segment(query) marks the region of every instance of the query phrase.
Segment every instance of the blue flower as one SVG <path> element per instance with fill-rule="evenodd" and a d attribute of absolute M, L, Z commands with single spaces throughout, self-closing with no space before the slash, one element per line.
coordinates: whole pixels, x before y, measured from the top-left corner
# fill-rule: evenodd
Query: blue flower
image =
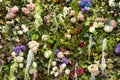
<path fill-rule="evenodd" d="M 91 7 L 92 5 L 92 3 L 91 2 L 87 2 L 85 6 L 86 7 Z"/>
<path fill-rule="evenodd" d="M 84 8 L 85 4 L 84 2 L 80 2 L 78 5 L 82 8 Z"/>

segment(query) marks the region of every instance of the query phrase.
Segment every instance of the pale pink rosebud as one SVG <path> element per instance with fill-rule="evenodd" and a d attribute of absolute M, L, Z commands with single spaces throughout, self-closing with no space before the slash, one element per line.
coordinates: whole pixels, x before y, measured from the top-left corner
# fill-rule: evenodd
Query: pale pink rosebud
<path fill-rule="evenodd" d="M 35 6 L 35 4 L 33 3 L 29 3 L 31 4 L 27 4 L 27 8 L 31 10 L 34 10 Z"/>
<path fill-rule="evenodd" d="M 74 16 L 75 15 L 75 11 L 73 10 L 70 11 L 70 16 Z"/>
<path fill-rule="evenodd" d="M 22 11 L 25 15 L 29 15 L 30 13 L 29 9 L 28 9 L 24 7 L 23 9 L 22 7 Z"/>
<path fill-rule="evenodd" d="M 10 13 L 17 13 L 19 9 L 17 6 L 14 6 L 14 7 L 10 9 Z"/>
<path fill-rule="evenodd" d="M 38 74 L 36 71 L 33 75 L 34 79 L 37 79 L 39 75 Z"/>
<path fill-rule="evenodd" d="M 78 20 L 83 21 L 84 21 L 84 16 L 81 14 L 78 15 Z"/>
<path fill-rule="evenodd" d="M 110 23 L 110 27 L 111 25 L 114 29 L 116 27 L 117 23 L 115 20 L 111 20 Z"/>
<path fill-rule="evenodd" d="M 72 23 L 76 23 L 76 18 L 74 17 L 72 18 L 71 18 L 70 22 Z"/>
<path fill-rule="evenodd" d="M 11 19 L 14 18 L 15 14 L 13 13 L 8 13 L 6 16 L 7 19 Z"/>

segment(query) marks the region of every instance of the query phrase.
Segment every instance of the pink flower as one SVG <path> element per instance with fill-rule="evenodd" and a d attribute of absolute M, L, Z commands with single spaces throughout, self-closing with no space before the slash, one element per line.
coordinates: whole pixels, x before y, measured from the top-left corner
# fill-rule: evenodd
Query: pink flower
<path fill-rule="evenodd" d="M 72 23 L 76 23 L 76 18 L 74 17 L 72 18 L 71 18 L 70 22 Z"/>
<path fill-rule="evenodd" d="M 10 13 L 17 13 L 19 9 L 17 6 L 14 6 L 14 7 L 10 9 Z"/>
<path fill-rule="evenodd" d="M 24 7 L 23 6 L 22 11 L 25 15 L 29 15 L 30 13 L 29 9 L 28 9 Z"/>
<path fill-rule="evenodd" d="M 114 29 L 116 27 L 117 23 L 115 20 L 111 20 L 109 24 L 110 24 L 110 27 L 111 25 Z"/>
<path fill-rule="evenodd" d="M 77 20 L 84 21 L 84 15 L 80 14 L 79 14 L 77 18 L 79 19 Z"/>
<path fill-rule="evenodd" d="M 39 76 L 37 72 L 36 71 L 33 75 L 34 79 L 38 78 L 38 76 Z"/>
<path fill-rule="evenodd" d="M 35 6 L 35 4 L 33 3 L 29 3 L 31 4 L 27 4 L 27 8 L 30 10 L 34 10 Z"/>
<path fill-rule="evenodd" d="M 7 19 L 11 19 L 14 18 L 15 14 L 13 13 L 8 13 L 6 16 Z"/>
<path fill-rule="evenodd" d="M 73 70 L 70 74 L 70 76 L 73 80 L 75 77 L 75 72 Z"/>
<path fill-rule="evenodd" d="M 12 58 L 10 55 L 8 58 L 7 56 L 7 62 L 10 62 Z"/>
<path fill-rule="evenodd" d="M 76 62 L 74 61 L 73 60 L 70 64 L 72 65 L 70 66 L 75 66 Z"/>
<path fill-rule="evenodd" d="M 5 55 L 4 53 L 1 55 L 2 59 L 6 56 Z"/>
<path fill-rule="evenodd" d="M 73 10 L 70 11 L 70 16 L 74 16 L 75 15 L 75 11 Z"/>
<path fill-rule="evenodd" d="M 82 75 L 84 72 L 85 71 L 81 68 L 77 68 L 76 72 L 78 72 L 76 73 Z"/>

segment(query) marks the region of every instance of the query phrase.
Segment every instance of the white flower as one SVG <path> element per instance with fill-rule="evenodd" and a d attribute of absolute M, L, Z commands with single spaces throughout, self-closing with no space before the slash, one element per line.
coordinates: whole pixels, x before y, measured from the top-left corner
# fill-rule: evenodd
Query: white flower
<path fill-rule="evenodd" d="M 69 33 L 65 33 L 64 37 L 65 35 L 65 38 L 71 39 L 71 35 Z"/>
<path fill-rule="evenodd" d="M 69 55 L 71 53 L 69 51 L 65 51 L 64 54 L 65 55 Z"/>
<path fill-rule="evenodd" d="M 92 27 L 89 28 L 89 32 L 93 33 L 97 30 L 94 29 L 96 28 L 92 26 Z"/>
<path fill-rule="evenodd" d="M 71 7 L 67 7 L 65 6 L 63 10 L 63 15 L 65 19 L 66 15 L 70 12 Z"/>
<path fill-rule="evenodd" d="M 22 57 L 24 55 L 23 52 L 19 52 L 21 53 L 18 55 Z"/>
<path fill-rule="evenodd" d="M 34 68 L 30 68 L 29 73 L 32 74 L 33 74 L 38 71 L 37 70 L 36 68 L 32 69 Z"/>
<path fill-rule="evenodd" d="M 57 62 L 56 64 L 56 61 L 53 61 L 52 64 L 52 66 L 56 66 Z"/>
<path fill-rule="evenodd" d="M 51 75 L 54 74 L 54 71 L 51 71 L 50 73 Z"/>
<path fill-rule="evenodd" d="M 26 25 L 22 24 L 21 27 L 23 29 L 27 28 L 26 27 Z"/>
<path fill-rule="evenodd" d="M 68 69 L 66 69 L 65 72 L 65 74 L 69 75 L 70 74 L 70 70 Z"/>
<path fill-rule="evenodd" d="M 19 67 L 22 68 L 23 68 L 24 64 L 23 66 L 23 63 L 19 63 Z"/>
<path fill-rule="evenodd" d="M 23 31 L 19 30 L 18 33 L 20 35 L 24 34 L 23 33 Z"/>
<path fill-rule="evenodd" d="M 44 57 L 48 59 L 52 54 L 52 51 L 51 50 L 47 50 L 46 52 L 45 50 Z"/>
<path fill-rule="evenodd" d="M 17 55 L 15 54 L 17 53 L 13 52 L 11 53 L 12 57 L 15 57 Z"/>
<path fill-rule="evenodd" d="M 64 22 L 63 18 L 62 17 L 63 15 L 62 14 L 58 14 L 58 19 L 59 17 L 60 21 Z"/>
<path fill-rule="evenodd" d="M 0 0 L 1 3 L 3 0 Z"/>
<path fill-rule="evenodd" d="M 49 39 L 49 35 L 44 35 L 46 34 L 42 35 L 42 41 L 47 41 Z"/>
<path fill-rule="evenodd" d="M 17 56 L 16 58 L 17 62 L 20 62 L 18 63 L 23 62 L 24 58 L 20 56 Z"/>
<path fill-rule="evenodd" d="M 59 67 L 55 66 L 52 68 L 52 72 L 53 70 L 54 72 L 58 70 L 58 68 Z"/>
<path fill-rule="evenodd" d="M 99 26 L 97 22 L 94 22 L 93 25 L 93 27 L 98 28 Z"/>
<path fill-rule="evenodd" d="M 109 6 L 114 7 L 115 5 L 115 4 L 114 0 L 109 0 Z"/>
<path fill-rule="evenodd" d="M 60 70 L 64 70 L 66 68 L 66 64 L 64 62 L 61 66 L 60 64 Z"/>
<path fill-rule="evenodd" d="M 89 72 L 90 72 L 95 75 L 95 76 L 99 74 L 99 69 L 97 65 L 96 64 L 92 64 L 89 66 L 88 67 Z"/>
<path fill-rule="evenodd" d="M 54 73 L 54 77 L 56 77 L 60 74 L 57 72 L 56 72 Z"/>
<path fill-rule="evenodd" d="M 119 3 L 119 9 L 120 7 L 120 1 Z"/>
<path fill-rule="evenodd" d="M 64 57 L 63 52 L 59 52 L 57 55 L 58 58 L 63 58 Z"/>
<path fill-rule="evenodd" d="M 36 68 L 37 67 L 37 63 L 35 62 L 32 63 L 33 68 Z"/>
<path fill-rule="evenodd" d="M 104 31 L 109 32 L 107 33 L 112 32 L 113 29 L 114 28 L 108 25 L 107 25 L 105 26 L 104 27 Z"/>
<path fill-rule="evenodd" d="M 23 32 L 26 32 L 24 33 L 28 32 L 28 28 L 27 27 L 23 29 Z"/>
<path fill-rule="evenodd" d="M 100 27 L 103 27 L 104 25 L 104 23 L 102 22 L 98 22 L 98 26 Z"/>

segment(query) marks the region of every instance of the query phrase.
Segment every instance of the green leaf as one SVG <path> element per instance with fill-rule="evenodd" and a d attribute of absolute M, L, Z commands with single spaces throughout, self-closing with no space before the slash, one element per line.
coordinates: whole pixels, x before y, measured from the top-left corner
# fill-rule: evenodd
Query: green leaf
<path fill-rule="evenodd" d="M 38 40 L 39 39 L 39 35 L 38 34 L 34 34 L 32 37 L 32 40 Z"/>

